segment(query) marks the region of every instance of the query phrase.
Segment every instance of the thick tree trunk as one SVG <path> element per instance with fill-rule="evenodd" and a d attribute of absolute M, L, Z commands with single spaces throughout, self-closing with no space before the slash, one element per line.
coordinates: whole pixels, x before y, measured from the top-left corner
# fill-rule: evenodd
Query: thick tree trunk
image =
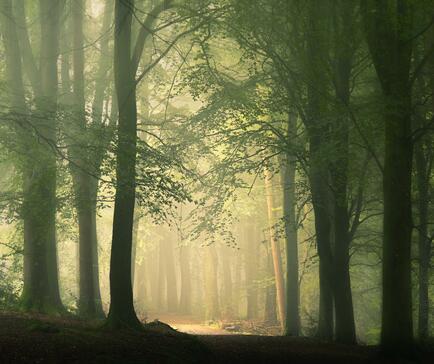
<path fill-rule="evenodd" d="M 381 343 L 383 350 L 393 355 L 411 352 L 413 348 L 412 296 L 411 281 L 411 235 L 412 227 L 411 204 L 412 142 L 411 119 L 411 96 L 410 69 L 412 53 L 412 41 L 407 37 L 412 31 L 413 5 L 411 0 L 391 1 L 395 6 L 388 6 L 372 0 L 364 0 L 361 5 L 365 23 L 365 30 L 368 44 L 382 89 L 384 98 L 383 116 L 385 127 L 385 151 L 383 181 L 384 205 L 383 232 L 383 286 Z"/>
<path fill-rule="evenodd" d="M 94 262 L 98 259 L 95 256 L 96 250 L 94 246 L 95 213 L 92 209 L 96 207 L 92 199 L 97 196 L 93 192 L 93 174 L 94 170 L 91 166 L 88 155 L 83 153 L 86 149 L 87 144 L 83 139 L 83 134 L 87 132 L 87 124 L 85 112 L 84 77 L 84 50 L 83 17 L 85 4 L 83 0 L 77 0 L 72 3 L 73 65 L 73 103 L 74 117 L 69 134 L 74 136 L 68 151 L 71 160 L 70 164 L 74 187 L 79 229 L 79 299 L 78 304 L 79 314 L 84 317 L 102 317 L 102 309 L 99 294 L 99 287 L 95 287 Z M 68 78 L 69 71 L 62 58 L 62 81 Z"/>
<path fill-rule="evenodd" d="M 426 340 L 429 336 L 429 287 L 431 248 L 432 242 L 429 236 L 428 227 L 429 220 L 430 186 L 430 181 L 432 160 L 432 156 L 428 157 L 424 147 L 430 151 L 432 147 L 432 136 L 428 134 L 422 137 L 415 146 L 416 178 L 418 197 L 417 205 L 419 218 L 418 235 L 419 270 L 418 274 L 419 282 L 419 300 L 418 323 L 418 336 L 421 341 Z M 431 55 L 428 65 L 428 85 L 431 95 L 430 112 L 434 113 L 434 55 Z M 425 49 L 429 51 L 430 47 L 434 46 L 434 29 L 431 29 L 426 38 L 426 45 Z M 419 125 L 422 128 L 427 125 Z"/>
<path fill-rule="evenodd" d="M 40 138 L 46 142 L 42 145 L 35 145 L 35 150 L 31 153 L 36 153 L 38 157 L 33 160 L 32 170 L 25 180 L 24 204 L 23 209 L 25 216 L 25 248 L 25 274 L 22 301 L 26 309 L 48 312 L 64 312 L 60 297 L 58 278 L 56 236 L 55 230 L 56 204 L 56 159 L 51 146 L 56 140 L 57 83 L 58 33 L 61 2 L 57 1 L 40 0 L 41 38 L 40 89 L 34 90 L 36 94 L 36 116 L 33 121 Z"/>
<path fill-rule="evenodd" d="M 333 262 L 331 239 L 331 212 L 330 199 L 328 162 L 325 156 L 327 152 L 326 143 L 330 136 L 328 132 L 328 121 L 325 117 L 326 107 L 325 103 L 327 92 L 327 81 L 324 61 L 327 57 L 327 44 L 325 35 L 328 30 L 324 15 L 328 10 L 325 2 L 308 1 L 309 20 L 307 31 L 307 55 L 308 59 L 307 70 L 308 77 L 307 98 L 307 116 L 305 122 L 309 140 L 309 177 L 315 221 L 315 228 L 318 254 L 319 258 L 320 304 L 319 311 L 318 336 L 325 340 L 331 340 L 333 336 Z"/>
<path fill-rule="evenodd" d="M 335 156 L 330 164 L 333 203 L 334 251 L 334 265 L 335 269 L 334 286 L 335 320 L 335 331 L 336 341 L 351 344 L 356 344 L 356 335 L 350 276 L 350 256 L 349 252 L 350 244 L 350 219 L 348 209 L 348 198 L 347 194 L 348 184 L 349 149 L 349 121 L 347 109 L 350 103 L 350 81 L 352 65 L 353 46 L 352 37 L 354 32 L 353 25 L 353 18 L 354 4 L 350 1 L 342 0 L 337 8 L 335 27 L 336 38 L 335 45 L 335 94 L 338 101 L 338 110 L 339 116 L 333 124 L 333 140 L 335 147 Z"/>
<path fill-rule="evenodd" d="M 331 246 L 331 220 L 329 202 L 329 194 L 327 182 L 329 180 L 327 168 L 322 165 L 323 161 L 319 160 L 321 155 L 318 137 L 316 132 L 314 137 L 310 137 L 310 181 L 315 221 L 315 227 L 318 253 L 319 257 L 319 271 L 320 293 L 319 313 L 318 336 L 322 339 L 330 341 L 333 337 L 333 260 Z"/>
<path fill-rule="evenodd" d="M 429 298 L 428 294 L 429 284 L 429 268 L 431 253 L 430 249 L 431 243 L 428 233 L 428 215 L 429 193 L 429 181 L 427 175 L 427 160 L 420 142 L 415 147 L 416 177 L 416 181 L 418 193 L 418 199 L 417 204 L 419 220 L 418 227 L 419 272 L 419 301 L 418 324 L 418 335 L 419 339 L 424 340 L 428 337 L 429 329 L 428 323 L 429 311 Z"/>
<path fill-rule="evenodd" d="M 109 327 L 116 328 L 126 327 L 137 328 L 141 326 L 134 309 L 131 276 L 132 235 L 135 203 L 135 174 L 137 130 L 136 89 L 135 76 L 131 63 L 131 26 L 134 0 L 116 1 L 115 8 L 115 59 L 114 66 L 116 91 L 119 111 L 118 134 L 118 145 L 116 153 L 116 187 L 110 268 L 110 292 L 111 300 L 107 323 Z"/>

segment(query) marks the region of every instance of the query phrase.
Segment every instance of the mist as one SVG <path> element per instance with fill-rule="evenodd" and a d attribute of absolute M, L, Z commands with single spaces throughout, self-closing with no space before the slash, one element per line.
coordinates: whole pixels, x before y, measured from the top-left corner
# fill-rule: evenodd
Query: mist
<path fill-rule="evenodd" d="M 433 235 L 433 174 L 434 52 L 433 1 L 389 0 L 378 1 L 328 0 L 0 0 L 0 325 L 5 335 L 41 342 L 40 352 L 24 354 L 9 340 L 3 362 L 78 362 L 98 362 L 108 357 L 113 362 L 167 362 L 178 356 L 179 362 L 286 362 L 323 362 L 326 352 L 331 362 L 379 362 L 404 359 L 431 362 L 434 324 Z M 70 338 L 67 344 L 56 341 L 64 334 Z"/>

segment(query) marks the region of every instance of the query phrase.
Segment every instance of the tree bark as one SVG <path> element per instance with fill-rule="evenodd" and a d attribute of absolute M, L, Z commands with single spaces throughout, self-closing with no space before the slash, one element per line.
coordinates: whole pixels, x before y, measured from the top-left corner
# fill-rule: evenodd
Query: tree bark
<path fill-rule="evenodd" d="M 327 82 L 324 62 L 327 58 L 327 44 L 324 36 L 328 30 L 323 19 L 328 9 L 325 2 L 318 3 L 314 1 L 308 1 L 308 8 L 309 20 L 306 34 L 307 40 L 307 55 L 308 59 L 307 68 L 308 83 L 307 90 L 307 107 L 305 124 L 307 131 L 309 143 L 309 177 L 315 221 L 315 227 L 319 264 L 320 297 L 318 331 L 318 336 L 325 340 L 331 340 L 333 336 L 333 262 L 331 239 L 331 215 L 329 183 L 330 179 L 326 158 L 327 153 L 326 142 L 330 138 L 327 118 L 325 118 L 326 106 L 324 101 L 327 93 Z"/>
<path fill-rule="evenodd" d="M 43 140 L 44 144 L 34 143 L 32 152 L 34 157 L 30 173 L 25 177 L 24 200 L 23 209 L 25 226 L 24 227 L 25 273 L 22 300 L 24 309 L 55 313 L 63 313 L 64 309 L 60 297 L 58 277 L 55 216 L 56 218 L 56 158 L 52 148 L 56 141 L 57 83 L 58 33 L 61 2 L 57 1 L 39 0 L 41 30 L 40 63 L 38 82 L 34 89 L 36 108 L 32 123 L 36 130 L 39 138 Z"/>
<path fill-rule="evenodd" d="M 411 204 L 412 141 L 411 120 L 411 99 L 410 68 L 412 52 L 412 41 L 408 38 L 412 31 L 412 15 L 413 11 L 411 1 L 405 0 L 393 0 L 382 2 L 364 0 L 361 5 L 365 24 L 365 32 L 369 48 L 384 96 L 383 118 L 385 126 L 385 151 L 383 185 L 384 200 L 383 241 L 383 286 L 381 343 L 383 350 L 396 356 L 413 350 L 412 292 L 411 287 L 411 235 L 412 227 Z"/>
<path fill-rule="evenodd" d="M 283 274 L 279 242 L 274 230 L 275 218 L 273 210 L 274 208 L 274 198 L 271 172 L 267 169 L 265 169 L 265 186 L 267 207 L 267 211 L 269 230 L 269 235 L 271 250 L 274 272 L 277 300 L 277 304 L 280 322 L 283 332 L 285 323 L 285 298 Z"/>
<path fill-rule="evenodd" d="M 277 323 L 276 298 L 276 288 L 275 284 L 267 284 L 265 291 L 264 316 L 264 322 L 270 324 L 268 325 L 273 325 Z M 274 275 L 272 257 L 270 253 L 270 249 L 266 246 L 266 264 L 267 278 L 275 276 Z"/>
<path fill-rule="evenodd" d="M 249 224 L 248 222 L 245 222 L 245 229 L 246 231 L 244 235 L 245 242 L 244 243 L 244 256 L 246 284 L 247 302 L 247 319 L 251 320 L 256 318 L 258 311 L 258 294 L 256 284 L 258 264 L 258 256 L 257 235 L 253 224 Z"/>
<path fill-rule="evenodd" d="M 349 252 L 350 244 L 350 220 L 348 208 L 348 197 L 347 192 L 348 186 L 349 148 L 349 119 L 347 109 L 350 103 L 350 82 L 354 42 L 352 38 L 354 33 L 353 22 L 354 4 L 350 1 L 341 0 L 336 8 L 335 21 L 335 60 L 334 75 L 335 95 L 338 102 L 338 116 L 332 126 L 334 149 L 334 157 L 330 165 L 330 172 L 332 189 L 333 205 L 334 251 L 334 266 L 335 270 L 334 287 L 335 319 L 335 341 L 351 344 L 356 344 L 356 335 L 350 276 L 350 256 Z"/>
<path fill-rule="evenodd" d="M 297 233 L 297 224 L 295 212 L 296 203 L 295 188 L 295 182 L 296 162 L 293 156 L 286 154 L 281 163 L 281 181 L 283 192 L 283 217 L 285 233 L 286 272 L 286 313 L 284 335 L 291 336 L 298 336 L 300 331 L 299 302 L 298 246 Z M 288 120 L 288 137 L 295 135 L 295 120 Z"/>
<path fill-rule="evenodd" d="M 135 200 L 135 175 L 137 132 L 136 85 L 131 59 L 131 25 L 134 6 L 134 0 L 116 1 L 115 8 L 115 59 L 114 66 L 116 91 L 119 113 L 118 130 L 118 144 L 116 154 L 116 187 L 110 267 L 110 292 L 111 300 L 107 322 L 108 326 L 116 329 L 124 327 L 137 328 L 142 327 L 134 310 L 131 274 L 132 236 Z"/>
<path fill-rule="evenodd" d="M 186 245 L 179 246 L 180 263 L 181 285 L 179 308 L 179 312 L 186 314 L 191 314 L 191 284 L 190 251 L 190 247 Z"/>
<path fill-rule="evenodd" d="M 432 159 L 431 153 L 432 145 L 432 138 L 430 134 L 426 133 L 415 143 L 415 153 L 416 185 L 418 193 L 417 207 L 419 218 L 417 231 L 418 235 L 419 270 L 418 274 L 419 288 L 418 334 L 419 340 L 424 341 L 429 337 L 429 287 L 431 248 L 432 243 L 428 229 L 429 225 L 430 182 Z M 428 107 L 429 112 L 434 113 L 434 55 L 431 55 L 427 67 L 428 81 L 421 77 L 419 78 L 422 89 L 426 95 L 427 88 L 431 93 L 431 102 Z M 427 35 L 425 43 L 427 52 L 434 45 L 434 29 L 431 29 Z M 422 122 L 417 125 L 420 129 L 428 127 Z M 426 117 L 424 114 L 421 119 Z"/>

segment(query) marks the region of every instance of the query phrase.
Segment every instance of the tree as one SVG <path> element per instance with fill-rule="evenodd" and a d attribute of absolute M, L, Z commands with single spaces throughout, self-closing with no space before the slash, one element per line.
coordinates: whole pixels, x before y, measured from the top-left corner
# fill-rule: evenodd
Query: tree
<path fill-rule="evenodd" d="M 114 68 L 116 93 L 119 112 L 119 117 L 117 133 L 118 139 L 118 145 L 116 155 L 117 164 L 116 169 L 116 192 L 113 225 L 113 233 L 110 266 L 110 291 L 111 301 L 107 322 L 108 326 L 115 328 L 125 327 L 140 328 L 140 323 L 134 310 L 131 271 L 132 236 L 134 215 L 135 197 L 135 171 L 137 131 L 136 88 L 135 75 L 131 57 L 131 27 L 134 5 L 133 0 L 115 2 L 115 32 L 114 55 L 115 59 Z"/>
<path fill-rule="evenodd" d="M 69 148 L 70 164 L 75 193 L 75 200 L 78 218 L 79 236 L 79 296 L 78 307 L 80 315 L 86 317 L 102 317 L 103 313 L 99 291 L 99 281 L 94 272 L 94 266 L 98 259 L 95 235 L 95 206 L 93 200 L 96 196 L 93 191 L 93 169 L 89 154 L 86 150 L 87 144 L 81 141 L 89 135 L 85 105 L 85 91 L 84 68 L 85 64 L 84 49 L 83 16 L 86 1 L 79 0 L 71 3 L 73 41 L 72 45 L 73 67 L 73 90 L 72 95 L 73 103 L 72 107 L 73 111 L 72 115 L 74 124 L 67 135 L 72 135 Z"/>
<path fill-rule="evenodd" d="M 23 206 L 24 232 L 24 285 L 22 297 L 23 305 L 26 309 L 47 312 L 63 312 L 63 308 L 60 298 L 58 278 L 55 217 L 56 213 L 56 158 L 52 148 L 56 146 L 56 132 L 57 90 L 58 81 L 57 76 L 58 42 L 59 18 L 61 13 L 62 1 L 39 0 L 41 36 L 40 53 L 41 61 L 38 69 L 35 63 L 28 39 L 25 33 L 18 36 L 23 53 L 23 60 L 29 79 L 31 79 L 35 101 L 35 110 L 31 117 L 31 123 L 36 134 L 36 139 L 32 146 L 31 154 L 38 157 L 26 168 Z M 19 24 L 26 30 L 24 7 L 22 1 L 17 1 L 17 15 Z M 37 139 L 44 139 L 44 143 L 40 144 Z"/>
<path fill-rule="evenodd" d="M 411 178 L 412 166 L 411 95 L 410 72 L 412 54 L 413 2 L 406 0 L 389 0 L 380 2 L 368 0 L 362 0 L 362 9 L 366 38 L 383 94 L 383 119 L 385 126 L 385 151 L 383 185 L 384 200 L 383 241 L 383 269 L 382 322 L 381 343 L 384 350 L 404 352 L 410 349 L 413 344 L 412 297 L 411 286 L 411 235 L 412 227 L 411 204 Z"/>

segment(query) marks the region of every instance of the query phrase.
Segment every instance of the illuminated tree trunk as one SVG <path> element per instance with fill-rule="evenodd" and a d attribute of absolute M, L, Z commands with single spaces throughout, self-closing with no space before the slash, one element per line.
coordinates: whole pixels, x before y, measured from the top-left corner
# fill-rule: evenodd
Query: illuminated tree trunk
<path fill-rule="evenodd" d="M 163 241 L 163 245 L 165 250 L 166 268 L 166 290 L 167 304 L 167 308 L 169 312 L 176 312 L 178 308 L 178 301 L 177 282 L 175 270 L 175 265 L 173 247 L 173 235 L 172 231 L 167 231 L 169 232 Z"/>
<path fill-rule="evenodd" d="M 210 320 L 217 320 L 220 316 L 220 306 L 218 288 L 218 259 L 215 245 L 213 244 L 209 246 L 204 248 L 206 256 L 205 261 L 206 263 L 204 267 L 205 273 L 204 288 L 206 300 L 206 318 Z"/>
<path fill-rule="evenodd" d="M 244 248 L 245 265 L 247 300 L 247 319 L 253 319 L 257 316 L 258 308 L 258 299 L 256 283 L 257 278 L 258 262 L 258 253 L 259 247 L 257 244 L 257 235 L 253 225 L 246 222 L 245 225 L 245 232 L 244 237 L 245 241 Z"/>
<path fill-rule="evenodd" d="M 190 247 L 186 245 L 179 246 L 180 263 L 181 287 L 179 309 L 181 313 L 187 314 L 191 313 L 191 269 L 190 267 L 191 261 Z"/>
<path fill-rule="evenodd" d="M 220 247 L 222 268 L 223 281 L 222 290 L 222 311 L 224 318 L 229 319 L 233 317 L 233 293 L 232 270 L 230 258 L 234 251 L 231 247 L 225 246 Z"/>
<path fill-rule="evenodd" d="M 279 315 L 280 323 L 282 327 L 284 331 L 285 315 L 285 297 L 283 275 L 281 256 L 279 242 L 274 230 L 275 219 L 274 212 L 274 199 L 272 181 L 272 173 L 267 169 L 265 169 L 265 186 L 267 207 L 267 211 L 269 230 L 269 235 L 272 257 L 276 290 L 277 298 L 277 304 Z"/>

